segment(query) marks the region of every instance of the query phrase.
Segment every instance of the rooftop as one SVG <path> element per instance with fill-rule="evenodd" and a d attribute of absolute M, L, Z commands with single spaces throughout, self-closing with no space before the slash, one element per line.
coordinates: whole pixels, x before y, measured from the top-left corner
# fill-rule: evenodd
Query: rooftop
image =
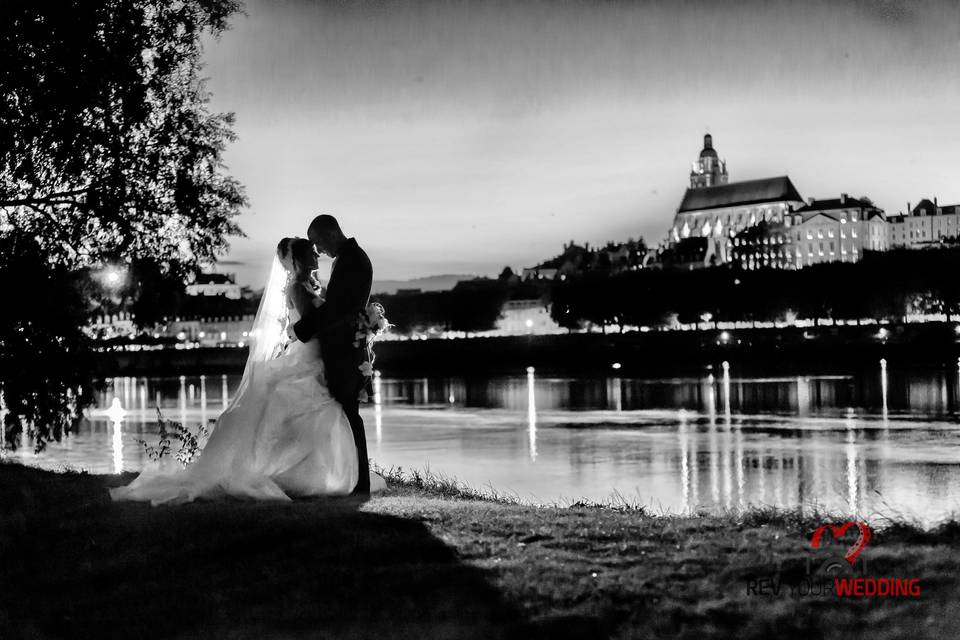
<path fill-rule="evenodd" d="M 788 176 L 782 176 L 755 180 L 737 182 L 708 187 L 687 189 L 677 212 L 695 211 L 763 203 L 784 201 L 803 202 L 802 198 Z"/>
<path fill-rule="evenodd" d="M 832 199 L 814 200 L 795 210 L 798 213 L 804 213 L 816 211 L 825 211 L 841 209 L 858 208 L 876 208 L 874 204 L 868 199 L 860 198 L 845 197 Z"/>

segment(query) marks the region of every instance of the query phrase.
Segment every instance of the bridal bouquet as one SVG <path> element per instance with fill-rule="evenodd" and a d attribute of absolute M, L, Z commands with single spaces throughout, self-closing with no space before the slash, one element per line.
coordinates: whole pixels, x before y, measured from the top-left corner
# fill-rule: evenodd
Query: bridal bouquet
<path fill-rule="evenodd" d="M 360 312 L 353 346 L 359 349 L 363 347 L 366 351 L 366 358 L 359 368 L 365 379 L 359 395 L 360 402 L 367 402 L 372 389 L 373 365 L 375 357 L 373 350 L 373 345 L 377 338 L 392 326 L 386 318 L 383 306 L 375 302 L 369 304 L 364 312 Z"/>
<path fill-rule="evenodd" d="M 386 317 L 384 307 L 378 303 L 374 302 L 369 304 L 364 312 L 360 313 L 353 345 L 358 348 L 364 346 L 371 348 L 376 339 L 391 326 Z"/>

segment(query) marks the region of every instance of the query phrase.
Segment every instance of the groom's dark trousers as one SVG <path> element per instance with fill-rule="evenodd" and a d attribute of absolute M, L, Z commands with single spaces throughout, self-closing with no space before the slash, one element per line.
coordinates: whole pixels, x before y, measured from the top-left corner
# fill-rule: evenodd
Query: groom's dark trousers
<path fill-rule="evenodd" d="M 354 493 L 369 493 L 369 465 L 364 426 L 359 410 L 359 395 L 366 381 L 359 367 L 367 360 L 366 345 L 354 346 L 358 317 L 367 308 L 372 282 L 372 265 L 366 254 L 351 237 L 338 250 L 327 288 L 324 304 L 303 316 L 294 326 L 294 332 L 302 343 L 318 337 L 324 365 L 326 382 L 331 395 L 341 404 L 351 427 L 358 455 L 358 480 Z"/>

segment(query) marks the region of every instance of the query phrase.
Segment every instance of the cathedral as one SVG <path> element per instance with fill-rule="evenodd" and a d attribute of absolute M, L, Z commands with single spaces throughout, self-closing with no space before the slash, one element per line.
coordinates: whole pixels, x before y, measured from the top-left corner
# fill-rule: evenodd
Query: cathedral
<path fill-rule="evenodd" d="M 729 183 L 726 162 L 719 159 L 710 134 L 705 134 L 703 148 L 690 173 L 690 183 L 677 210 L 668 240 L 672 246 L 689 238 L 704 238 L 708 246 L 706 259 L 713 263 L 727 262 L 730 258 L 730 241 L 733 235 L 760 222 L 781 223 L 792 209 L 803 205 L 803 199 L 787 176 L 783 176 Z"/>

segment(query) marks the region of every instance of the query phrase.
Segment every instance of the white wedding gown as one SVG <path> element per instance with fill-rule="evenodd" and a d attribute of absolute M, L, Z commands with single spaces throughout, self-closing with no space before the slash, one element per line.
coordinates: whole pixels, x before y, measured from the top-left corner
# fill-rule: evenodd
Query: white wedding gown
<path fill-rule="evenodd" d="M 339 403 L 331 397 L 323 380 L 323 364 L 316 344 L 293 341 L 279 357 L 257 356 L 257 345 L 252 346 L 244 376 L 234 400 L 218 419 L 198 459 L 186 467 L 168 458 L 147 468 L 130 485 L 109 490 L 113 501 L 150 501 L 153 505 L 186 503 L 201 498 L 235 497 L 244 499 L 289 501 L 294 497 L 348 495 L 357 483 L 358 467 L 357 453 L 349 423 Z M 381 476 L 371 473 L 371 492 L 385 489 L 385 482 Z M 289 308 L 291 324 L 299 317 L 295 309 Z M 260 323 L 263 305 L 254 326 Z"/>

